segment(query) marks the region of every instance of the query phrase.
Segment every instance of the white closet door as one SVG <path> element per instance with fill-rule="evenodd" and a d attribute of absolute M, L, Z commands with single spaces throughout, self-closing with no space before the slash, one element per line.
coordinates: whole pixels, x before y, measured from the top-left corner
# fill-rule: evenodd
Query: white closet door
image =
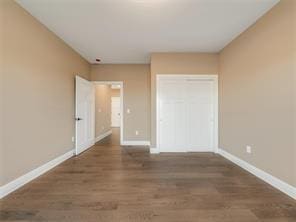
<path fill-rule="evenodd" d="M 159 104 L 160 114 L 159 119 L 160 129 L 159 136 L 160 134 L 159 143 L 161 148 L 161 152 L 183 152 L 186 148 L 186 119 L 185 104 L 186 100 L 185 89 L 185 82 L 178 80 L 169 80 L 167 81 L 163 81 L 160 83 L 161 85 Z"/>
<path fill-rule="evenodd" d="M 187 137 L 188 151 L 196 152 L 209 151 L 213 151 L 213 140 L 214 130 L 213 126 L 214 114 L 214 82 L 210 80 L 188 80 L 186 90 L 187 88 L 187 122 L 188 126 L 187 131 Z"/>
<path fill-rule="evenodd" d="M 171 78 L 165 77 L 158 80 L 158 145 L 160 152 L 210 152 L 214 151 L 215 140 L 214 121 L 215 83 L 213 79 L 193 78 L 179 77 Z"/>

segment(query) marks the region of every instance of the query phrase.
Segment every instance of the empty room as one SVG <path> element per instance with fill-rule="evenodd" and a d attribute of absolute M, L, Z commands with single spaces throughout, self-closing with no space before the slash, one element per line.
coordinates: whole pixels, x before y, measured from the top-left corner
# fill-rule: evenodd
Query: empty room
<path fill-rule="evenodd" d="M 14 222 L 19 221 L 143 222 L 296 222 L 296 0 L 0 0 L 0 221 Z"/>

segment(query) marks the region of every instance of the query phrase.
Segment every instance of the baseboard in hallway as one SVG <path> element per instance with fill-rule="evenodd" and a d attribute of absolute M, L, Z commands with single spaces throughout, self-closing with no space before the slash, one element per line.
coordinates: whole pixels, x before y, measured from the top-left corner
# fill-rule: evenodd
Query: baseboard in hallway
<path fill-rule="evenodd" d="M 150 141 L 123 141 L 121 145 L 124 146 L 150 146 Z"/>
<path fill-rule="evenodd" d="M 98 142 L 108 136 L 112 134 L 112 130 L 110 130 L 102 134 L 95 138 L 95 142 Z"/>

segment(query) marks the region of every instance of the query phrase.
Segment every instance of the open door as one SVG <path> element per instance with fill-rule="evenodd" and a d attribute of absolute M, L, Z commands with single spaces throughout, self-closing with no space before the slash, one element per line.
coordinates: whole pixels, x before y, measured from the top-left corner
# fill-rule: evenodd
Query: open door
<path fill-rule="evenodd" d="M 95 89 L 93 83 L 82 78 L 76 75 L 76 118 L 75 116 L 76 122 L 76 138 L 75 149 L 76 155 L 84 151 L 94 145 L 95 141 Z"/>

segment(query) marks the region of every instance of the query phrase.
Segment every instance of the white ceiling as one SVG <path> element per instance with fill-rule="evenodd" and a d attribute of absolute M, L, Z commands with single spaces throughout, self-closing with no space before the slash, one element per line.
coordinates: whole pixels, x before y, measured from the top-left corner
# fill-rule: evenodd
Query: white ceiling
<path fill-rule="evenodd" d="M 95 63 L 95 58 L 100 58 L 102 63 L 150 63 L 150 52 L 218 52 L 237 36 L 276 4 L 280 0 L 17 0 L 21 5 L 42 23 L 55 33 L 91 63 Z"/>

